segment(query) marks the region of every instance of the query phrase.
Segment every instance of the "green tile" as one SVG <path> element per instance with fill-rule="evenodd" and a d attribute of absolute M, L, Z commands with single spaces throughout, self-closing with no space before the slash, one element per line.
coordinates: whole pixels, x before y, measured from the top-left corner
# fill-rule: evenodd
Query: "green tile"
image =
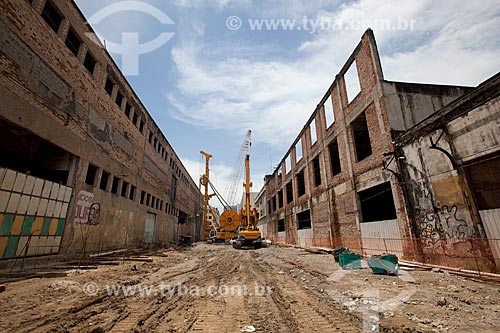
<path fill-rule="evenodd" d="M 40 234 L 41 236 L 45 236 L 49 235 L 49 231 L 51 222 L 52 219 L 49 217 L 45 217 L 43 222 L 42 229 Z"/>
<path fill-rule="evenodd" d="M 17 236 L 11 236 L 8 241 L 6 249 L 4 254 L 4 258 L 13 257 L 15 256 L 19 240 L 19 237 Z"/>
<path fill-rule="evenodd" d="M 65 220 L 66 219 L 59 219 L 59 220 L 56 233 L 57 236 L 62 236 L 64 230 Z"/>
<path fill-rule="evenodd" d="M 26 216 L 24 220 L 21 232 L 21 235 L 27 236 L 25 235 L 30 235 L 33 223 L 35 219 L 35 217 L 33 216 Z"/>
<path fill-rule="evenodd" d="M 14 219 L 15 216 L 12 214 L 6 214 L 3 219 L 3 223 L 2 223 L 0 231 L 0 235 L 5 236 L 11 235 L 10 234 Z"/>

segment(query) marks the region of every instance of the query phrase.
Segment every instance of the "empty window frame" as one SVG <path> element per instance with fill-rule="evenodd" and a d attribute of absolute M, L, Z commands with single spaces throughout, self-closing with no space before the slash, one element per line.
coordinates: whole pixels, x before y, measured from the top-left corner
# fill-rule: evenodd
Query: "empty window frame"
<path fill-rule="evenodd" d="M 98 167 L 95 166 L 89 163 L 86 175 L 85 182 L 87 184 L 93 186 L 95 185 L 96 175 L 97 175 Z"/>
<path fill-rule="evenodd" d="M 286 230 L 285 227 L 285 219 L 279 219 L 278 222 L 278 232 L 284 232 Z"/>
<path fill-rule="evenodd" d="M 347 71 L 344 75 L 344 79 L 345 83 L 347 96 L 348 100 L 348 103 L 351 103 L 354 98 L 359 94 L 361 90 L 357 67 L 355 59 Z"/>
<path fill-rule="evenodd" d="M 334 113 L 332 100 L 331 96 L 325 101 L 324 105 L 324 109 L 326 124 L 326 128 L 328 128 L 335 122 L 335 118 Z"/>
<path fill-rule="evenodd" d="M 108 183 L 109 182 L 110 174 L 107 172 L 106 171 L 102 171 L 102 175 L 101 176 L 99 188 L 104 191 L 107 191 Z"/>
<path fill-rule="evenodd" d="M 115 101 L 118 107 L 121 108 L 122 103 L 124 95 L 123 97 L 123 94 L 119 91 L 118 91 L 116 96 Z"/>
<path fill-rule="evenodd" d="M 297 214 L 297 228 L 298 230 L 305 229 L 310 229 L 311 227 L 311 223 L 310 210 L 307 210 Z"/>
<path fill-rule="evenodd" d="M 282 167 L 280 166 L 278 166 L 277 173 L 276 172 L 277 181 L 278 183 L 282 181 Z"/>
<path fill-rule="evenodd" d="M 84 66 L 88 71 L 91 75 L 93 75 L 95 68 L 96 64 L 96 60 L 95 59 L 90 52 L 87 52 L 84 61 Z"/>
<path fill-rule="evenodd" d="M 330 158 L 330 164 L 332 176 L 334 176 L 340 173 L 341 173 L 341 167 L 340 156 L 337 137 L 328 146 Z"/>
<path fill-rule="evenodd" d="M 131 108 L 131 106 L 127 101 L 125 105 L 125 110 L 124 112 L 126 117 L 129 118 L 130 118 Z"/>
<path fill-rule="evenodd" d="M 303 155 L 302 150 L 302 139 L 299 139 L 296 145 L 295 144 L 295 149 L 296 163 L 297 163 L 301 160 Z"/>
<path fill-rule="evenodd" d="M 105 90 L 108 94 L 110 96 L 112 95 L 114 84 L 112 80 L 108 77 L 106 80 L 105 86 Z"/>
<path fill-rule="evenodd" d="M 305 185 L 304 170 L 301 170 L 301 171 L 297 173 L 296 179 L 297 183 L 297 191 L 298 197 L 299 197 L 305 194 Z"/>
<path fill-rule="evenodd" d="M 145 124 L 143 120 L 141 120 L 139 126 L 139 130 L 142 134 L 143 133 L 144 127 Z"/>
<path fill-rule="evenodd" d="M 131 185 L 129 195 L 129 199 L 133 201 L 134 200 L 135 200 L 136 187 L 133 185 Z"/>
<path fill-rule="evenodd" d="M 315 144 L 317 141 L 317 135 L 315 119 L 314 118 L 312 122 L 311 122 L 309 127 L 310 129 L 311 146 Z"/>
<path fill-rule="evenodd" d="M 122 183 L 121 192 L 121 196 L 125 198 L 127 198 L 127 192 L 129 184 L 128 182 L 124 181 Z"/>
<path fill-rule="evenodd" d="M 137 128 L 138 126 L 138 114 L 136 113 L 135 112 L 132 118 L 132 122 Z"/>
<path fill-rule="evenodd" d="M 284 203 L 283 190 L 279 190 L 278 193 L 278 208 L 282 208 L 284 205 Z"/>
<path fill-rule="evenodd" d="M 67 34 L 65 42 L 65 44 L 75 56 L 77 56 L 81 45 L 81 41 L 77 34 L 76 33 L 73 28 L 70 27 Z"/>
<path fill-rule="evenodd" d="M 146 193 L 145 191 L 141 191 L 140 204 L 144 204 L 145 202 Z"/>
<path fill-rule="evenodd" d="M 361 161 L 371 155 L 372 153 L 370 138 L 369 133 L 368 126 L 366 118 L 366 114 L 364 112 L 356 118 L 351 124 L 352 131 L 354 139 L 356 158 L 357 162 Z"/>
<path fill-rule="evenodd" d="M 276 196 L 273 196 L 271 200 L 271 212 L 275 212 L 276 210 Z"/>
<path fill-rule="evenodd" d="M 118 189 L 119 181 L 120 179 L 115 176 L 113 178 L 111 190 L 111 193 L 116 194 L 118 194 Z"/>
<path fill-rule="evenodd" d="M 286 202 L 289 203 L 293 202 L 293 188 L 292 183 L 291 181 L 286 184 Z"/>
<path fill-rule="evenodd" d="M 172 176 L 171 185 L 170 201 L 173 203 L 174 203 L 176 199 L 177 183 L 177 178 L 174 176 Z"/>
<path fill-rule="evenodd" d="M 289 153 L 285 159 L 285 172 L 283 173 L 288 174 L 291 170 L 291 158 Z"/>
<path fill-rule="evenodd" d="M 500 208 L 500 173 L 497 171 L 500 170 L 500 156 L 492 156 L 490 155 L 482 157 L 482 161 L 480 160 L 471 161 L 470 165 L 465 168 L 470 178 L 472 189 L 477 202 L 478 208 L 481 210 L 491 210 Z"/>
<path fill-rule="evenodd" d="M 315 157 L 312 162 L 314 177 L 314 181 L 315 187 L 321 185 L 321 177 L 320 160 L 319 155 Z"/>
<path fill-rule="evenodd" d="M 381 184 L 359 192 L 358 193 L 361 206 L 362 222 L 369 222 L 391 220 L 396 219 L 396 213 L 390 181 L 385 183 Z"/>
<path fill-rule="evenodd" d="M 50 0 L 47 0 L 41 14 L 42 17 L 47 23 L 55 33 L 57 33 L 61 24 L 63 17 L 52 3 Z"/>
<path fill-rule="evenodd" d="M 272 210 L 272 205 L 271 200 L 268 200 L 267 204 L 268 208 L 268 212 L 270 213 L 274 212 Z"/>

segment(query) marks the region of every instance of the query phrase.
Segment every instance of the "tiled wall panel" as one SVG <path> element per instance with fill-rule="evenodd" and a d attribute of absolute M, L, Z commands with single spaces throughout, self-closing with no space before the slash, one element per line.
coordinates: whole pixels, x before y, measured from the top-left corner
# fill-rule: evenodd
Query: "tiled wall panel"
<path fill-rule="evenodd" d="M 72 193 L 72 188 L 61 185 L 45 180 L 30 176 L 7 169 L 0 168 L 0 258 L 10 258 L 58 253 L 66 221 L 68 208 Z"/>

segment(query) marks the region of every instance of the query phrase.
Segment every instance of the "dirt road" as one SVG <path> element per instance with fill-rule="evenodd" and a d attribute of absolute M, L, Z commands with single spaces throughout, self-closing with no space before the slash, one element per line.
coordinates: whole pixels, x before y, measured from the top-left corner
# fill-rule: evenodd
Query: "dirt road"
<path fill-rule="evenodd" d="M 500 325 L 500 288 L 499 284 L 482 282 L 443 273 L 429 272 L 410 272 L 398 277 L 373 275 L 369 269 L 350 271 L 340 270 L 330 254 L 310 254 L 302 249 L 273 247 L 256 250 L 235 250 L 227 246 L 200 244 L 185 250 L 163 250 L 149 254 L 147 262 L 132 261 L 85 271 L 67 271 L 65 276 L 4 283 L 6 290 L 0 294 L 0 331 L 39 332 L 239 332 L 243 331 L 270 332 L 360 332 L 378 328 L 381 332 L 495 332 Z"/>

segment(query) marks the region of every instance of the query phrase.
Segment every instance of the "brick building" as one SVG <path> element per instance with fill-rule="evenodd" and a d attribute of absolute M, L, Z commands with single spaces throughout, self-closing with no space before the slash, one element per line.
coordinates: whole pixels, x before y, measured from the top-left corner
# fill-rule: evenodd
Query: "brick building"
<path fill-rule="evenodd" d="M 0 3 L 0 94 L 2 102 L 0 109 L 0 258 L 17 257 L 53 253 L 72 253 L 83 250 L 89 251 L 139 245 L 145 243 L 163 243 L 176 240 L 179 234 L 198 237 L 201 220 L 199 216 L 202 199 L 198 186 L 191 178 L 177 155 L 106 50 L 87 38 L 92 31 L 74 1 L 52 0 L 5 0 Z"/>
<path fill-rule="evenodd" d="M 375 40 L 371 30 L 366 30 L 359 43 L 321 100 L 272 175 L 268 177 L 257 201 L 267 201 L 261 224 L 267 237 L 291 244 L 323 246 L 330 247 L 343 244 L 367 253 L 385 250 L 400 253 L 413 251 L 413 245 L 410 240 L 414 237 L 401 184 L 397 176 L 397 159 L 393 158 L 395 136 L 406 131 L 471 89 L 466 87 L 395 82 L 384 80 L 383 74 Z M 398 239 L 390 244 L 381 244 L 380 239 Z"/>

